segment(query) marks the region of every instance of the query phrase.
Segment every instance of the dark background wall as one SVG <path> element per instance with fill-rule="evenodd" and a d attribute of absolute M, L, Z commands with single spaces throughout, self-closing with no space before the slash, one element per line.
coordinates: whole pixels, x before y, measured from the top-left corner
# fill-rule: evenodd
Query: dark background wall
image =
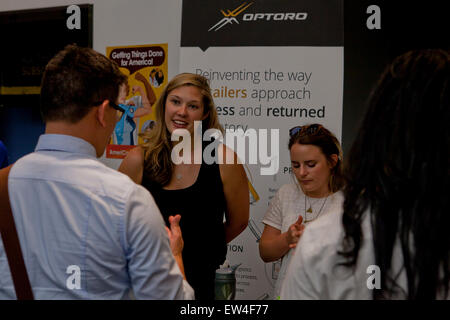
<path fill-rule="evenodd" d="M 39 135 L 44 132 L 44 123 L 42 122 L 39 110 L 39 95 L 23 95 L 21 96 L 11 95 L 0 96 L 0 140 L 2 140 L 8 151 L 8 156 L 10 164 L 22 156 L 33 151 L 38 139 Z"/>
<path fill-rule="evenodd" d="M 9 30 L 2 34 L 2 46 L 0 52 L 0 87 L 7 88 L 15 88 L 31 92 L 35 92 L 31 88 L 40 86 L 42 73 L 47 63 L 54 55 L 68 44 L 75 43 L 81 46 L 92 47 L 92 5 L 80 5 L 81 17 L 81 30 L 66 28 L 66 21 L 68 17 L 67 6 L 63 6 L 33 10 L 28 10 L 0 12 L 0 30 Z M 39 94 L 0 94 L 0 138 L 7 147 L 10 162 L 14 162 L 22 156 L 34 150 L 38 138 L 44 131 L 44 125 L 41 119 L 39 108 Z"/>
<path fill-rule="evenodd" d="M 400 54 L 413 49 L 424 48 L 444 48 L 449 49 L 450 39 L 449 35 L 450 27 L 449 13 L 444 7 L 445 2 L 432 0 L 421 2 L 414 2 L 401 0 L 381 1 L 374 0 L 370 1 L 364 0 L 344 0 L 344 90 L 342 143 L 345 155 L 349 150 L 357 132 L 361 118 L 364 114 L 368 97 L 379 76 L 390 61 Z M 378 5 L 381 10 L 381 30 L 369 30 L 366 26 L 366 21 L 369 16 L 366 12 L 369 5 Z"/>

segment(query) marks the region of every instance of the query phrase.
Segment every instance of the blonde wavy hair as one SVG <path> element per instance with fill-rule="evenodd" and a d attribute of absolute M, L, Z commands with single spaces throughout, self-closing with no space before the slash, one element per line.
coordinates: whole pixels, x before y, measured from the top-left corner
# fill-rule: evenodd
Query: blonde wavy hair
<path fill-rule="evenodd" d="M 203 131 L 211 128 L 219 129 L 223 134 L 224 131 L 219 122 L 208 79 L 200 75 L 189 73 L 181 73 L 174 77 L 167 85 L 164 89 L 155 105 L 156 111 L 156 126 L 150 131 L 139 134 L 144 141 L 141 145 L 144 151 L 144 175 L 151 180 L 165 186 L 171 179 L 173 168 L 173 164 L 171 160 L 171 152 L 173 147 L 170 133 L 167 128 L 165 121 L 165 109 L 167 97 L 172 90 L 184 86 L 194 86 L 198 88 L 203 97 L 204 115 L 209 114 L 202 122 L 202 127 Z"/>

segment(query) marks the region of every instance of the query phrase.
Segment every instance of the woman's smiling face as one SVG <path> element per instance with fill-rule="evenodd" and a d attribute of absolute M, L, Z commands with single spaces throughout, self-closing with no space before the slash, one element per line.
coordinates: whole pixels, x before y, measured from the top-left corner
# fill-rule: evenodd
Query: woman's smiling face
<path fill-rule="evenodd" d="M 189 85 L 185 85 L 172 90 L 168 94 L 165 105 L 165 121 L 167 129 L 171 134 L 176 129 L 185 129 L 189 131 L 192 136 L 194 132 L 194 121 L 199 121 L 203 120 L 208 116 L 204 113 L 203 96 L 201 93 L 200 89 L 195 86 Z"/>

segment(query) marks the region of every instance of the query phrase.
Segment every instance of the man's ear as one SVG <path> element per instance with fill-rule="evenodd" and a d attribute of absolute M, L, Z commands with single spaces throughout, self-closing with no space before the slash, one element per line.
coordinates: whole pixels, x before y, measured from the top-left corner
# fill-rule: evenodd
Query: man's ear
<path fill-rule="evenodd" d="M 98 121 L 102 127 L 106 127 L 106 119 L 105 121 L 106 116 L 106 112 L 109 102 L 109 100 L 104 100 L 102 104 L 97 107 L 96 116 L 96 117 Z"/>

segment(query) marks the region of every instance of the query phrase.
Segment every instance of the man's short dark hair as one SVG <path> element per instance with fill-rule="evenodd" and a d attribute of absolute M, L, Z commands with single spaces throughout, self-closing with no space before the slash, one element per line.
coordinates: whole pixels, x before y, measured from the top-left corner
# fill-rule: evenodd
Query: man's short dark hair
<path fill-rule="evenodd" d="M 41 113 L 44 121 L 66 121 L 71 123 L 75 123 L 81 120 L 89 111 L 94 106 L 106 100 L 116 102 L 118 95 L 120 86 L 126 83 L 127 78 L 119 69 L 118 65 L 103 55 L 90 48 L 85 48 L 74 45 L 67 45 L 63 50 L 58 53 L 50 60 L 45 69 L 42 80 L 41 87 Z"/>

